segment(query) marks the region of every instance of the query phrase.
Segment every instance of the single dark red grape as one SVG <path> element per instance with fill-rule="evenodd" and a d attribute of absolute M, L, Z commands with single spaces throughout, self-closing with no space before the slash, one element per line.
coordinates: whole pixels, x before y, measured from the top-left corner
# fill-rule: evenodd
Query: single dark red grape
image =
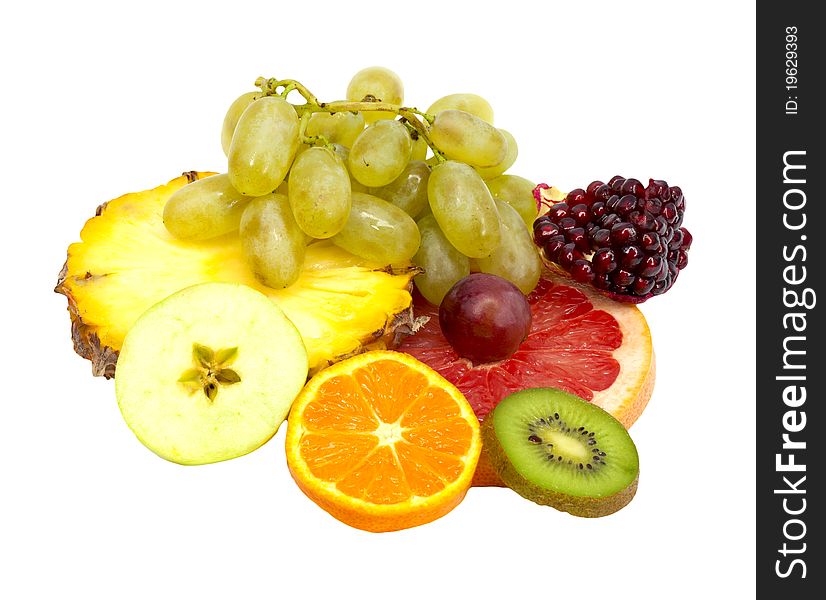
<path fill-rule="evenodd" d="M 512 283 L 495 275 L 480 273 L 474 273 L 457 282 L 447 293 L 440 306 L 439 319 L 442 332 L 455 351 L 475 364 L 505 360 L 513 354 L 528 335 L 532 320 L 530 306 L 524 294 Z"/>

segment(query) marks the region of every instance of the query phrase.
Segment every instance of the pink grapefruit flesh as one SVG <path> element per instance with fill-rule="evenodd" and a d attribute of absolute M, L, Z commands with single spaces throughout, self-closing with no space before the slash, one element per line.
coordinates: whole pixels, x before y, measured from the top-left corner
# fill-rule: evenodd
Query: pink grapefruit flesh
<path fill-rule="evenodd" d="M 500 362 L 475 365 L 455 352 L 441 333 L 437 308 L 416 295 L 415 314 L 431 317 L 428 323 L 414 335 L 406 338 L 399 349 L 426 363 L 455 385 L 464 393 L 480 421 L 508 394 L 530 387 L 555 387 L 577 395 L 607 410 L 628 428 L 635 421 L 647 403 L 653 389 L 654 375 L 654 358 L 649 329 L 642 313 L 633 305 L 616 302 L 546 271 L 529 298 L 533 322 L 528 337 L 510 358 Z M 473 485 L 503 485 L 482 453 Z"/>

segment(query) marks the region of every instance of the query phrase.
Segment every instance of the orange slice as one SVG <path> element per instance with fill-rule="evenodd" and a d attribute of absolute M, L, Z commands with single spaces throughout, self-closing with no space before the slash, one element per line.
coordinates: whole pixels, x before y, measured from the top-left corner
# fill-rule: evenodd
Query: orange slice
<path fill-rule="evenodd" d="M 436 372 L 409 355 L 390 351 L 373 351 L 358 355 L 324 369 L 311 379 L 293 403 L 289 417 L 286 444 L 287 463 L 292 476 L 306 495 L 335 518 L 353 527 L 374 532 L 401 530 L 430 522 L 448 513 L 462 500 L 470 486 L 481 450 L 479 423 L 471 407 L 459 390 Z"/>

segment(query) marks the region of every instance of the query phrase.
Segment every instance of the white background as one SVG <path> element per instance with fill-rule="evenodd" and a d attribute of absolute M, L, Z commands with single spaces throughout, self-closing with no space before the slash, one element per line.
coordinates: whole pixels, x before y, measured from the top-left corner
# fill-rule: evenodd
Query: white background
<path fill-rule="evenodd" d="M 0 69 L 3 85 L 0 155 L 3 177 L 2 380 L 0 432 L 0 596 L 7 598 L 465 598 L 564 598 L 748 598 L 754 595 L 754 132 L 754 13 L 748 2 L 476 2 L 472 3 L 236 2 L 99 3 L 21 3 L 5 8 L 0 31 Z M 687 197 L 686 225 L 695 236 L 688 267 L 671 292 L 642 306 L 653 333 L 658 360 L 658 382 L 649 407 L 631 431 L 642 458 L 638 496 L 625 510 L 604 519 L 585 520 L 531 504 L 506 489 L 472 489 L 457 510 L 429 525 L 393 534 L 368 534 L 338 523 L 301 494 L 285 469 L 283 430 L 269 444 L 245 458 L 191 469 L 164 462 L 144 448 L 121 420 L 111 381 L 92 378 L 89 364 L 72 353 L 65 299 L 51 292 L 67 248 L 98 204 L 123 193 L 153 187 L 187 170 L 224 170 L 218 132 L 226 107 L 260 75 L 298 78 L 324 99 L 340 99 L 353 72 L 373 64 L 387 65 L 403 76 L 407 102 L 425 108 L 439 95 L 472 90 L 493 102 L 498 123 L 519 140 L 520 154 L 513 172 L 568 189 L 615 175 L 662 178 L 682 187 Z"/>

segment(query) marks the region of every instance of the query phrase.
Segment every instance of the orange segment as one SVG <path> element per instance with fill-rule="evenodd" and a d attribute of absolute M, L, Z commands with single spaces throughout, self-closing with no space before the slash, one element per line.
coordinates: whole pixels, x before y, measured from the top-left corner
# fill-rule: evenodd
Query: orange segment
<path fill-rule="evenodd" d="M 313 377 L 295 401 L 290 412 L 286 443 L 287 463 L 292 476 L 305 494 L 334 517 L 354 527 L 371 531 L 392 531 L 427 523 L 446 514 L 461 501 L 470 485 L 481 449 L 478 419 L 460 391 L 437 373 L 409 355 L 388 351 L 375 351 L 361 354 L 328 367 Z"/>
<path fill-rule="evenodd" d="M 405 410 L 411 404 L 428 388 L 429 382 L 424 375 L 398 362 L 387 360 L 381 360 L 355 370 L 353 376 L 364 397 L 369 398 L 376 415 L 382 422 L 391 423 L 397 420 Z"/>
<path fill-rule="evenodd" d="M 379 423 L 375 413 L 365 401 L 353 377 L 333 377 L 326 381 L 320 386 L 319 393 L 327 399 L 324 403 L 314 403 L 307 407 L 304 417 L 304 425 L 311 430 L 347 431 L 370 432 L 374 431 Z"/>
<path fill-rule="evenodd" d="M 401 424 L 405 427 L 412 428 L 432 426 L 441 421 L 460 416 L 460 411 L 451 395 L 440 388 L 430 387 L 413 403 L 409 407 L 402 417 Z"/>
<path fill-rule="evenodd" d="M 423 448 L 455 456 L 461 456 L 467 451 L 470 444 L 471 432 L 471 427 L 464 419 L 458 418 L 438 423 L 438 427 L 421 427 L 405 431 L 404 438 L 413 445 Z"/>
<path fill-rule="evenodd" d="M 392 449 L 388 446 L 382 446 L 377 449 L 356 469 L 349 472 L 336 486 L 340 491 L 350 496 L 359 498 L 372 503 L 383 505 L 399 503 L 410 498 L 411 493 L 406 481 L 405 475 L 395 457 Z"/>
<path fill-rule="evenodd" d="M 300 450 L 303 459 L 315 477 L 327 481 L 334 482 L 341 479 L 343 475 L 350 472 L 362 462 L 376 449 L 377 445 L 375 437 L 371 435 L 360 434 L 327 432 L 320 434 L 309 432 L 302 437 Z"/>
<path fill-rule="evenodd" d="M 415 446 L 411 444 L 403 443 L 397 445 L 397 454 L 403 458 L 403 464 L 416 466 L 416 469 L 412 469 L 408 477 L 409 484 L 413 487 L 424 489 L 429 489 L 435 485 L 435 489 L 441 489 L 448 483 L 460 477 L 465 464 L 459 459 L 452 455 L 436 452 L 429 449 Z M 433 476 L 438 480 L 438 484 L 432 482 Z"/>

